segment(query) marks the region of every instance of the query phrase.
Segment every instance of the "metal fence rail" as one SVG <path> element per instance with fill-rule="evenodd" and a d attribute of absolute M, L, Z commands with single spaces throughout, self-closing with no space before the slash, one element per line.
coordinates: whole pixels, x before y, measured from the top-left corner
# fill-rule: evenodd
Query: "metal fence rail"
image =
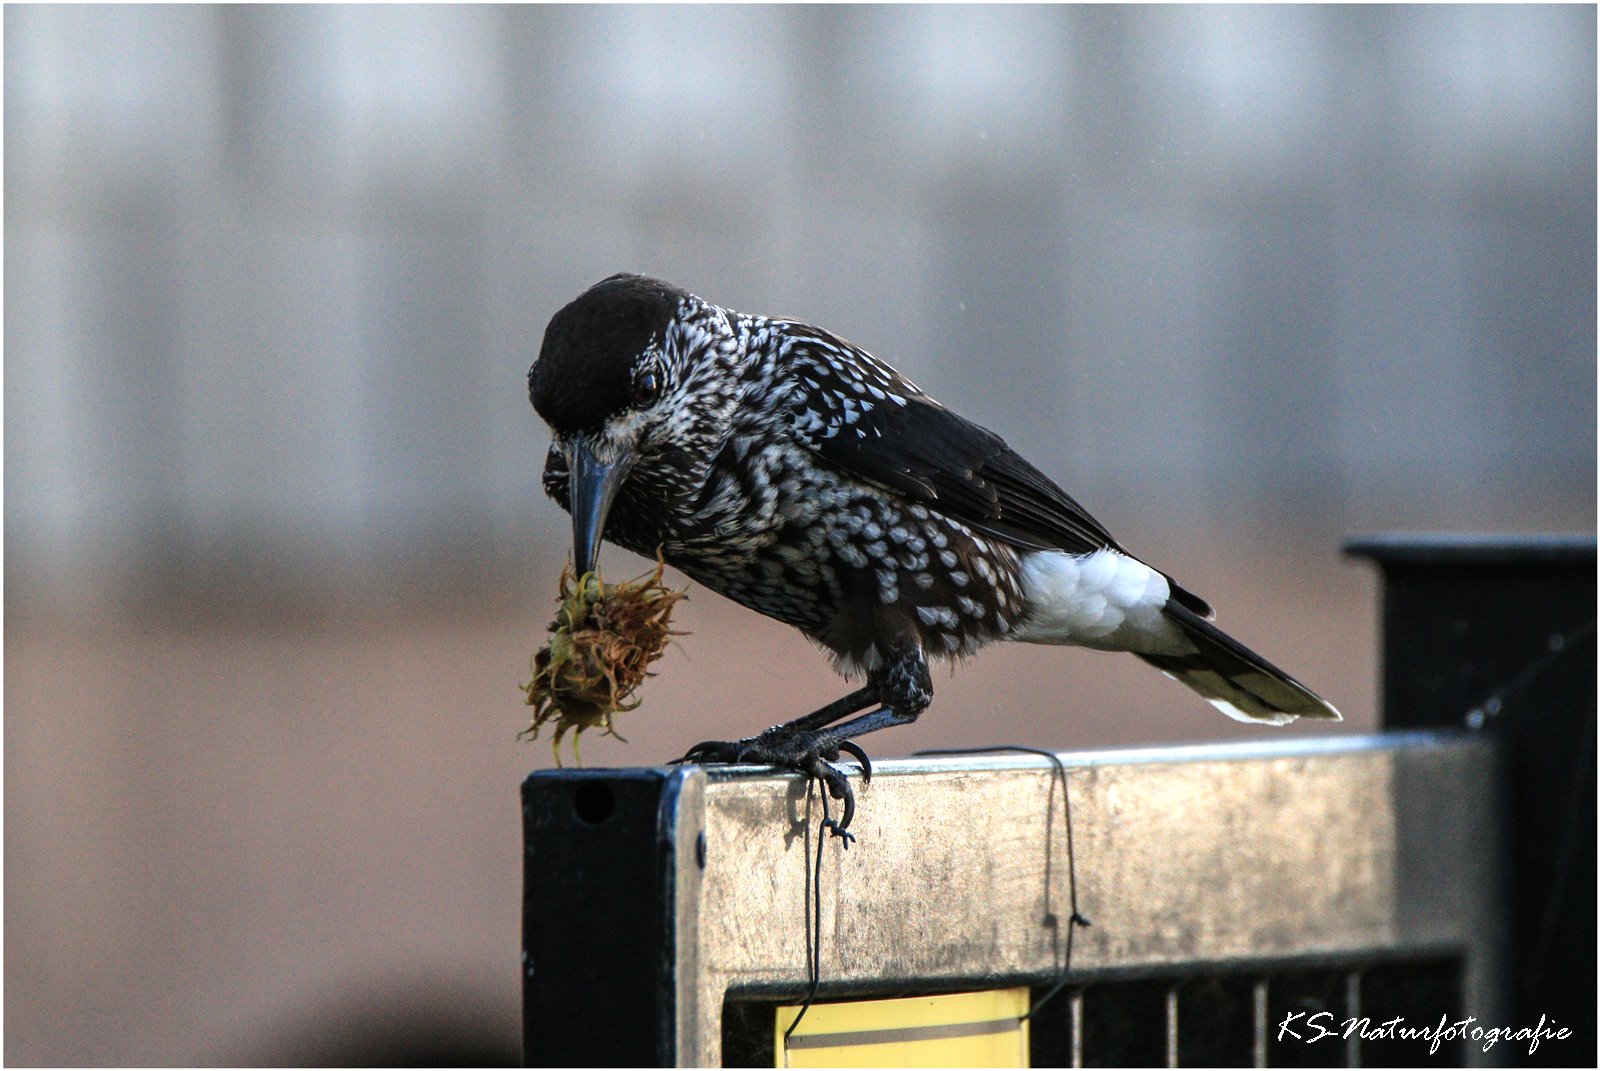
<path fill-rule="evenodd" d="M 1380 737 L 1061 755 L 1069 774 L 1079 906 L 1094 924 L 1076 935 L 1070 990 L 1037 1015 L 1032 1035 L 1039 1062 L 1266 1062 L 1269 1049 L 1291 1055 L 1275 1038 L 1279 1010 L 1330 1010 L 1340 1020 L 1360 998 L 1363 974 L 1413 970 L 1438 980 L 1424 1007 L 1393 1011 L 1419 1019 L 1443 999 L 1489 1018 L 1499 1009 L 1494 981 L 1502 948 L 1494 752 L 1488 742 L 1451 735 L 1393 734 Z M 725 1016 L 750 1025 L 776 1002 L 797 1003 L 806 988 L 811 862 L 820 803 L 800 779 L 745 769 L 692 769 L 539 773 L 524 784 L 529 836 L 527 1058 L 534 1063 L 721 1065 L 750 1051 L 724 1052 Z M 1039 757 L 980 757 L 885 762 L 861 797 L 855 846 L 827 843 L 821 880 L 821 997 L 882 996 L 1027 984 L 1046 989 L 1063 970 L 1069 898 L 1063 801 L 1053 766 Z M 1354 1054 L 1337 1042 L 1292 1061 L 1343 1064 Z M 1203 982 L 1216 998 L 1192 1019 L 1186 1010 Z M 1116 1006 L 1120 1029 L 1106 1032 L 1099 1009 Z M 1152 1017 L 1144 1029 L 1133 997 L 1144 999 Z"/>

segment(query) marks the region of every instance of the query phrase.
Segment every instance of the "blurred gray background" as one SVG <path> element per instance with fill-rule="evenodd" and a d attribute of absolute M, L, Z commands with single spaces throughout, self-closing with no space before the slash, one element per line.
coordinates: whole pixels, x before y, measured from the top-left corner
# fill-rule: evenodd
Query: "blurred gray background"
<path fill-rule="evenodd" d="M 593 281 L 620 270 L 659 274 L 726 306 L 814 320 L 885 358 L 953 407 L 1001 432 L 1141 553 L 1219 605 L 1223 624 L 1332 698 L 1357 732 L 1374 724 L 1376 582 L 1338 551 L 1347 534 L 1381 529 L 1594 530 L 1596 13 L 1592 7 L 560 7 L 7 7 L 5 11 L 5 1054 L 7 1063 L 503 1062 L 516 1059 L 520 776 L 552 761 L 548 743 L 519 744 L 521 680 L 546 624 L 570 529 L 538 489 L 545 439 L 522 382 L 549 315 Z M 1039 648 L 990 651 L 949 679 L 921 723 L 872 742 L 875 754 L 999 742 L 1078 748 L 1264 735 L 1231 723 L 1132 659 Z M 697 590 L 680 616 L 687 635 L 614 739 L 586 740 L 589 765 L 656 763 L 707 737 L 745 734 L 833 697 L 842 687 L 800 637 Z M 614 576 L 645 563 L 609 549 Z"/>

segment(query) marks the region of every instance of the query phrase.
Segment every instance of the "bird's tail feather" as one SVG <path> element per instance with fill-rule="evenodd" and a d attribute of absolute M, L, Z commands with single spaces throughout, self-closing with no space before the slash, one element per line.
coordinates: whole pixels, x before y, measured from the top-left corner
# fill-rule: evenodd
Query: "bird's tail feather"
<path fill-rule="evenodd" d="M 1301 717 L 1341 721 L 1339 712 L 1309 689 L 1180 603 L 1170 601 L 1162 612 L 1180 628 L 1195 650 L 1181 654 L 1141 653 L 1140 657 L 1201 695 L 1228 716 L 1240 721 L 1282 725 Z"/>

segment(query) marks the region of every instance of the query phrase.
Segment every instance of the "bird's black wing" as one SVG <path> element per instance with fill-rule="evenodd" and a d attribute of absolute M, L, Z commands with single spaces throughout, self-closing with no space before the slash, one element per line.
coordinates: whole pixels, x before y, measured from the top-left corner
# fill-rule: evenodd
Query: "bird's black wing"
<path fill-rule="evenodd" d="M 1118 545 L 1106 529 L 1050 479 L 1008 447 L 1001 437 L 945 408 L 892 369 L 857 348 L 815 328 L 790 324 L 790 361 L 797 387 L 790 404 L 796 434 L 824 460 L 865 480 L 891 489 L 969 526 L 1022 547 L 1085 553 Z"/>

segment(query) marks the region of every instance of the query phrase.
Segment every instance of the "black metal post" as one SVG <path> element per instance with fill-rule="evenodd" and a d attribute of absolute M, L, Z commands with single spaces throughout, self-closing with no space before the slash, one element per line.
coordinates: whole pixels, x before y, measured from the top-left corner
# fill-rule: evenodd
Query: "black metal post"
<path fill-rule="evenodd" d="M 547 770 L 530 775 L 522 786 L 525 844 L 523 940 L 524 1000 L 524 1063 L 531 1066 L 672 1066 L 675 1062 L 673 890 L 675 865 L 671 824 L 683 775 L 680 770 L 644 769 Z"/>
<path fill-rule="evenodd" d="M 1429 536 L 1389 535 L 1352 540 L 1347 551 L 1376 561 L 1383 573 L 1383 719 L 1386 729 L 1451 728 L 1494 733 L 1502 742 L 1511 910 L 1509 1025 L 1536 1026 L 1541 1015 L 1574 1032 L 1571 1041 L 1514 1057 L 1529 1065 L 1571 1065 L 1596 1056 L 1596 540 L 1591 536 Z"/>

